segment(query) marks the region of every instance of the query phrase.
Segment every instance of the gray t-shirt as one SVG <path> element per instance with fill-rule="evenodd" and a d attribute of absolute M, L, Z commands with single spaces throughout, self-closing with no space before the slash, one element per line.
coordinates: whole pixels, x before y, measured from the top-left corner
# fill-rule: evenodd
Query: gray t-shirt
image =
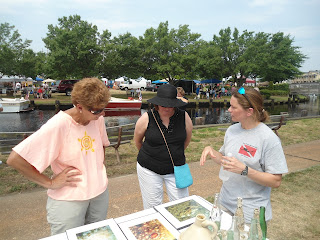
<path fill-rule="evenodd" d="M 249 167 L 259 171 L 274 174 L 283 174 L 288 172 L 287 164 L 280 139 L 270 128 L 263 123 L 261 123 L 255 128 L 247 130 L 242 128 L 240 122 L 229 127 L 226 132 L 224 140 L 224 144 L 221 148 L 220 151 L 224 156 L 231 152 L 233 157 L 244 163 Z M 220 192 L 221 204 L 229 210 L 234 213 L 237 207 L 237 197 L 242 197 L 243 201 L 243 207 L 246 223 L 250 223 L 253 216 L 254 209 L 262 206 L 266 207 L 266 221 L 270 220 L 272 217 L 272 212 L 270 198 L 271 188 L 269 187 L 263 186 L 242 175 L 228 172 L 229 178 L 228 180 L 224 181 Z"/>

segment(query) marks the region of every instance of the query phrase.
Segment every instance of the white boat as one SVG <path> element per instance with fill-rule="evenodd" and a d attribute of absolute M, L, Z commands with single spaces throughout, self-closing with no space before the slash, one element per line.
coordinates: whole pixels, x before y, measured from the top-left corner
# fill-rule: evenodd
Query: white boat
<path fill-rule="evenodd" d="M 0 102 L 2 106 L 3 110 L 2 112 L 5 113 L 15 113 L 19 112 L 26 111 L 30 110 L 30 101 L 23 98 L 0 98 Z"/>
<path fill-rule="evenodd" d="M 124 99 L 112 97 L 111 98 L 105 110 L 133 110 L 140 109 L 141 107 L 142 101 L 133 99 Z"/>

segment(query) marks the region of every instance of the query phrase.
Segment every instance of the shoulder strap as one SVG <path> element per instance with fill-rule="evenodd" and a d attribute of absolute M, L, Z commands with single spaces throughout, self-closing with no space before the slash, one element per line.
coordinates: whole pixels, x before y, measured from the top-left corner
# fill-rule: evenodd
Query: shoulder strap
<path fill-rule="evenodd" d="M 159 125 L 159 124 L 153 112 L 153 109 L 151 109 L 151 112 L 154 118 L 159 129 L 161 133 L 167 148 L 169 154 L 173 165 L 174 167 L 174 164 L 171 153 L 168 146 L 166 139 L 160 126 Z"/>

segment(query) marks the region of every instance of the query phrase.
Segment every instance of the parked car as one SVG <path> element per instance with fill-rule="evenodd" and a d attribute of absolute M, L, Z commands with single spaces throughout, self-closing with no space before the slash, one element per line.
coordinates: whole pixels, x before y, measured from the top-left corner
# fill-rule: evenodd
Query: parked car
<path fill-rule="evenodd" d="M 151 85 L 146 87 L 145 90 L 148 91 L 156 92 L 159 87 L 164 84 L 168 84 L 166 83 L 157 83 L 155 84 L 151 84 Z"/>
<path fill-rule="evenodd" d="M 80 80 L 61 80 L 58 86 L 58 88 L 57 88 L 59 93 L 66 93 L 67 96 L 70 96 L 71 94 L 72 88 L 73 90 L 73 85 Z"/>

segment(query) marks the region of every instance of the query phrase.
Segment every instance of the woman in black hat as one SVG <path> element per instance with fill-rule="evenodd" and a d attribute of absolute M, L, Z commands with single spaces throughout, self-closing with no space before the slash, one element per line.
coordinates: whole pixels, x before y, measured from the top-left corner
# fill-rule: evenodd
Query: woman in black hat
<path fill-rule="evenodd" d="M 143 201 L 144 209 L 147 209 L 162 204 L 163 196 L 163 183 L 165 184 L 168 196 L 170 201 L 176 200 L 185 197 L 189 196 L 188 188 L 180 189 L 176 187 L 173 166 L 171 159 L 162 135 L 157 124 L 157 121 L 165 137 L 173 159 L 175 166 L 179 166 L 185 164 L 185 156 L 184 151 L 190 143 L 192 132 L 192 122 L 187 112 L 178 108 L 187 104 L 179 99 L 177 99 L 177 89 L 168 83 L 159 87 L 156 97 L 148 100 L 148 102 L 153 104 L 154 108 L 143 114 L 137 121 L 134 136 L 135 144 L 139 151 L 137 158 L 137 172 Z"/>

